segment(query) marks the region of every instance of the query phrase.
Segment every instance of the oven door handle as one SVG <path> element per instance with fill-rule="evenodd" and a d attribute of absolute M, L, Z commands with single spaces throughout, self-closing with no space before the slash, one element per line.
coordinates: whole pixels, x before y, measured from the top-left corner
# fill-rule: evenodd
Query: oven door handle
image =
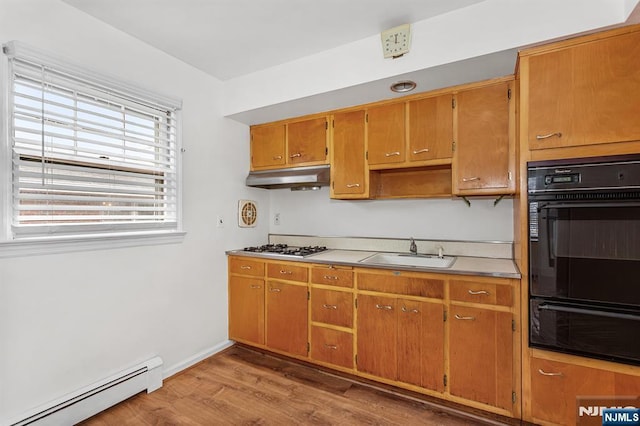
<path fill-rule="evenodd" d="M 552 203 L 548 202 L 543 204 L 539 204 L 538 211 L 545 209 L 552 209 L 559 208 L 557 209 L 572 208 L 591 208 L 595 207 L 600 208 L 625 207 L 640 207 L 640 202 L 609 202 L 573 203 Z"/>
<path fill-rule="evenodd" d="M 555 305 L 546 304 L 542 304 L 538 306 L 538 310 L 545 310 L 563 312 L 583 314 L 606 317 L 621 319 L 624 319 L 640 321 L 640 315 L 629 314 L 587 309 L 582 308 L 570 307 Z"/>

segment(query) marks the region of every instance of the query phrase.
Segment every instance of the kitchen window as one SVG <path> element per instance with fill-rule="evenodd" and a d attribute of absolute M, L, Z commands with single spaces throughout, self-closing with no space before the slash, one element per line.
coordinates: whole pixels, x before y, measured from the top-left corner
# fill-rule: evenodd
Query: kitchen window
<path fill-rule="evenodd" d="M 4 227 L 7 241 L 17 241 L 109 237 L 120 236 L 163 235 L 180 232 L 180 102 L 152 94 L 91 72 L 62 63 L 28 47 L 12 42 L 2 47 L 8 61 L 4 120 L 8 130 L 3 154 L 4 186 L 6 190 Z"/>

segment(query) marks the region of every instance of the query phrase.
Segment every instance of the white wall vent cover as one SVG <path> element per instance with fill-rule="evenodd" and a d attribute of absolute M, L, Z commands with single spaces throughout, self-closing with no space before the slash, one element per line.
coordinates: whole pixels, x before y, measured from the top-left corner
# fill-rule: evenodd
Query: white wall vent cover
<path fill-rule="evenodd" d="M 257 222 L 257 205 L 255 201 L 249 200 L 239 200 L 238 215 L 238 221 L 239 227 L 245 228 L 250 227 L 255 227 Z"/>

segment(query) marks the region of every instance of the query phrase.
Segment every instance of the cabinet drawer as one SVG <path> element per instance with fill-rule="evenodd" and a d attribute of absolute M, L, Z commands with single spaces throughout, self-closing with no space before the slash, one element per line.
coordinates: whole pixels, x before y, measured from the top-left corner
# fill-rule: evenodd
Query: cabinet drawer
<path fill-rule="evenodd" d="M 264 262 L 243 257 L 229 257 L 229 267 L 230 273 L 235 274 L 239 274 L 253 276 L 258 276 L 263 277 L 264 275 L 265 267 Z"/>
<path fill-rule="evenodd" d="M 353 335 L 350 333 L 329 329 L 321 327 L 313 326 L 311 332 L 310 355 L 312 359 L 348 368 L 353 368 Z"/>
<path fill-rule="evenodd" d="M 353 295 L 349 292 L 336 291 L 313 288 L 311 290 L 311 297 L 312 321 L 352 328 L 353 324 Z"/>
<path fill-rule="evenodd" d="M 442 299 L 444 294 L 444 281 L 440 279 L 426 278 L 411 276 L 362 273 L 357 274 L 358 289 L 362 290 L 377 291 L 388 293 L 425 297 Z"/>
<path fill-rule="evenodd" d="M 353 273 L 352 269 L 341 269 L 330 267 L 312 267 L 312 277 L 311 279 L 312 283 L 330 285 L 342 287 L 353 287 Z"/>
<path fill-rule="evenodd" d="M 512 306 L 513 302 L 513 290 L 511 285 L 507 284 L 501 284 L 481 282 L 450 280 L 450 297 L 452 301 L 457 301 L 477 303 L 506 306 Z"/>
<path fill-rule="evenodd" d="M 284 280 L 306 282 L 308 281 L 308 268 L 305 266 L 298 266 L 290 264 L 284 263 L 269 263 L 267 267 L 267 274 L 269 278 L 281 279 Z"/>

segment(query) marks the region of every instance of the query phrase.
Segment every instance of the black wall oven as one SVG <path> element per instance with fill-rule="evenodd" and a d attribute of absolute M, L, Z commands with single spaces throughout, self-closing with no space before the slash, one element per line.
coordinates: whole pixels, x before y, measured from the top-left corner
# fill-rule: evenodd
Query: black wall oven
<path fill-rule="evenodd" d="M 590 357 L 640 365 L 640 155 L 539 162 L 529 162 L 528 167 L 529 245 L 530 346 Z"/>

